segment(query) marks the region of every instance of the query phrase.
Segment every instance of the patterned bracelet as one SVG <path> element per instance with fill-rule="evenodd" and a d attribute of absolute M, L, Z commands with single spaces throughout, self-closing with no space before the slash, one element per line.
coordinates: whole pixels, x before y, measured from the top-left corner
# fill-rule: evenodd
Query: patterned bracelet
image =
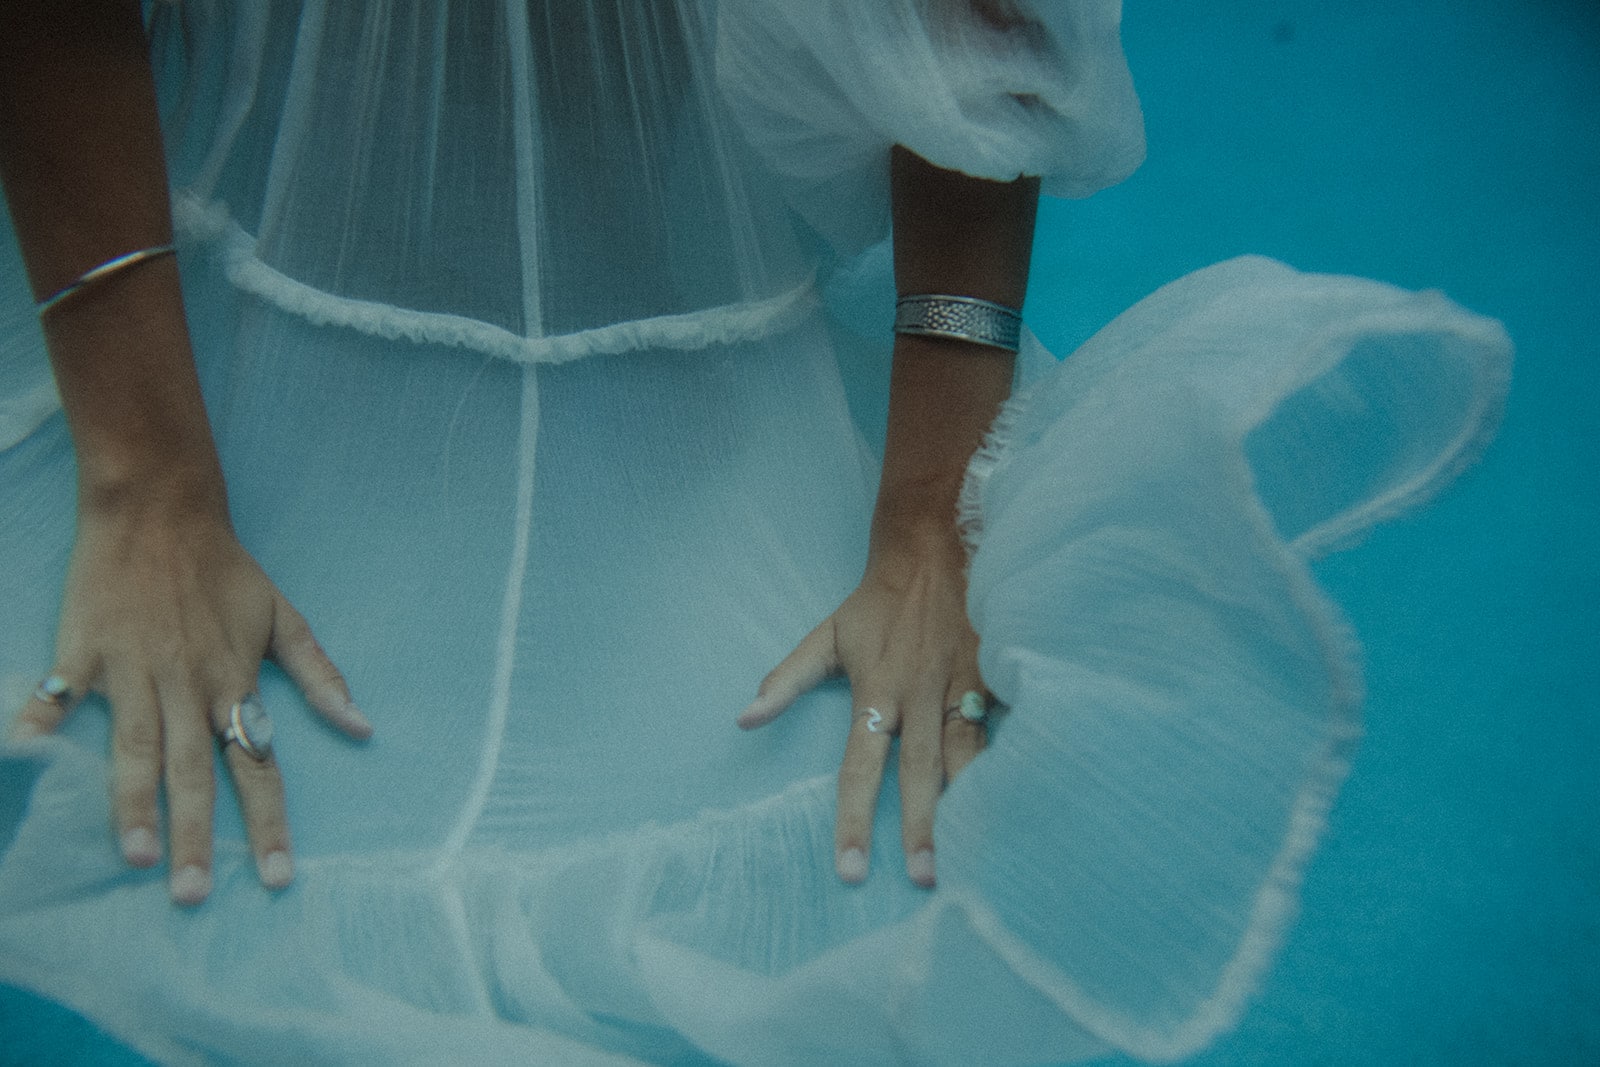
<path fill-rule="evenodd" d="M 75 280 L 44 299 L 37 304 L 37 313 L 42 316 L 58 304 L 75 293 L 97 281 L 117 272 L 145 261 L 176 253 L 172 243 L 136 250 L 113 258 L 87 271 Z"/>
<path fill-rule="evenodd" d="M 940 337 L 962 340 L 998 348 L 1014 353 L 1019 349 L 1022 318 L 1018 309 L 976 298 L 930 294 L 918 294 L 899 297 L 896 306 L 895 333 L 900 334 Z"/>

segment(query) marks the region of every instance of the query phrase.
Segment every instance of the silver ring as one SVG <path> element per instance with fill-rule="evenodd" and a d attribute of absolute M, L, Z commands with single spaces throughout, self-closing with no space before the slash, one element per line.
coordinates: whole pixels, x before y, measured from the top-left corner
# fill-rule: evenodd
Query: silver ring
<path fill-rule="evenodd" d="M 947 722 L 957 716 L 971 724 L 983 724 L 988 719 L 988 707 L 983 695 L 976 691 L 969 690 L 963 694 L 958 702 L 946 708 L 944 714 Z"/>
<path fill-rule="evenodd" d="M 228 724 L 218 735 L 223 747 L 232 742 L 237 744 L 245 754 L 258 762 L 264 762 L 271 756 L 274 728 L 258 696 L 252 693 L 231 705 Z"/>
<path fill-rule="evenodd" d="M 78 695 L 64 677 L 58 674 L 50 674 L 39 683 L 33 695 L 35 700 L 65 708 L 77 703 Z"/>
<path fill-rule="evenodd" d="M 886 732 L 886 728 L 883 724 L 884 717 L 876 707 L 868 707 L 861 710 L 862 720 L 866 730 L 873 733 Z"/>

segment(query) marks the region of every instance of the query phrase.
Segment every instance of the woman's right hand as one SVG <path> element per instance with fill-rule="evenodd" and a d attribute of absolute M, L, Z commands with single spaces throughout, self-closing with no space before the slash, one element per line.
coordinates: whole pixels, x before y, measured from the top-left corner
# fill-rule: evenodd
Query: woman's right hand
<path fill-rule="evenodd" d="M 100 278 L 41 315 L 45 339 L 79 464 L 78 531 L 62 604 L 54 671 L 71 695 L 54 699 L 45 685 L 17 716 L 14 735 L 56 730 L 76 697 L 93 690 L 108 698 L 112 717 L 112 808 L 123 855 L 134 865 L 151 866 L 161 860 L 159 794 L 165 785 L 172 896 L 178 903 L 197 903 L 210 892 L 214 743 L 235 704 L 254 692 L 262 658 L 275 658 L 322 716 L 354 738 L 372 730 L 350 701 L 345 684 L 296 612 L 236 540 L 185 323 L 176 259 L 162 253 L 173 241 L 157 101 L 138 2 L 127 0 L 64 0 L 58 3 L 0 3 L 0 179 L 36 298 L 42 300 L 132 252 L 157 253 Z M 269 751 L 261 762 L 230 742 L 224 752 L 263 883 L 286 885 L 293 873 L 281 778 Z"/>
<path fill-rule="evenodd" d="M 150 867 L 162 859 L 159 791 L 165 786 L 171 897 L 179 904 L 198 904 L 211 890 L 214 744 L 228 724 L 231 706 L 255 691 L 261 661 L 270 656 L 289 674 L 321 717 L 354 739 L 369 737 L 372 727 L 352 703 L 345 682 L 300 616 L 235 537 L 224 504 L 192 501 L 181 488 L 151 491 L 148 486 L 113 503 L 83 505 L 66 582 L 52 673 L 70 686 L 70 696 L 55 701 L 36 693 L 14 721 L 13 738 L 53 732 L 85 693 L 100 692 L 111 705 L 112 817 L 123 857 L 133 866 Z M 273 755 L 259 761 L 233 742 L 223 750 L 262 883 L 274 889 L 287 885 L 294 875 L 282 780 Z"/>

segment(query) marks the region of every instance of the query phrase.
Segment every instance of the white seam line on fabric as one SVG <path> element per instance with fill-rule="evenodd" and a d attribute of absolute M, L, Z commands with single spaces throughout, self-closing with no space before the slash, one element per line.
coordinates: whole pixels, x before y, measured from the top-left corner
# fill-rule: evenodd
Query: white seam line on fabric
<path fill-rule="evenodd" d="M 459 958 L 466 973 L 472 977 L 472 995 L 480 1015 L 490 1016 L 496 1015 L 493 999 L 487 982 L 473 965 L 473 942 L 464 895 L 458 882 L 446 871 L 438 869 L 433 872 L 439 901 L 452 936 L 459 946 Z"/>
<path fill-rule="evenodd" d="M 465 846 L 486 807 L 498 767 L 508 717 L 523 590 L 527 570 L 539 418 L 539 387 L 536 365 L 526 365 L 522 375 L 521 417 L 517 449 L 518 465 L 513 543 L 507 572 L 486 729 L 476 781 L 454 829 L 444 843 L 440 867 L 450 864 Z M 524 327 L 529 336 L 537 336 L 543 328 L 536 226 L 538 219 L 537 188 L 530 182 L 539 161 L 532 78 L 525 55 L 516 43 L 529 41 L 526 6 L 515 0 L 506 0 L 507 40 L 513 86 L 517 200 L 523 282 Z"/>
<path fill-rule="evenodd" d="M 235 286 L 315 325 L 342 327 L 389 340 L 462 348 L 508 362 L 560 364 L 588 357 L 621 354 L 650 348 L 686 351 L 756 340 L 790 329 L 819 305 L 813 278 L 782 292 L 762 299 L 604 325 L 563 334 L 525 337 L 478 319 L 441 312 L 420 311 L 375 301 L 335 295 L 290 277 L 257 258 L 256 241 L 217 205 L 203 203 L 188 192 L 174 193 L 174 223 L 185 242 L 217 243 L 228 280 Z"/>
<path fill-rule="evenodd" d="M 526 51 L 532 43 L 526 0 L 506 0 L 507 33 L 512 82 L 516 204 L 522 272 L 523 334 L 528 338 L 542 338 L 545 333 L 542 305 L 542 265 L 539 258 L 542 183 L 534 177 L 542 172 L 542 134 L 536 87 Z"/>
<path fill-rule="evenodd" d="M 444 843 L 440 866 L 448 865 L 463 849 L 486 805 L 501 755 L 509 710 L 523 588 L 527 570 L 531 529 L 531 516 L 539 420 L 537 366 L 523 367 L 521 415 L 518 443 L 518 475 L 512 548 L 506 576 L 489 707 L 489 715 L 477 777 L 456 825 Z"/>
<path fill-rule="evenodd" d="M 442 846 L 431 872 L 465 973 L 475 979 L 472 996 L 483 1015 L 494 1014 L 494 1003 L 485 977 L 474 964 L 475 953 L 463 895 L 452 870 L 484 811 L 497 773 L 509 712 L 522 594 L 528 562 L 539 415 L 538 370 L 534 364 L 523 367 L 521 414 L 518 442 L 518 475 L 513 541 L 506 579 L 485 734 L 476 778 L 456 824 Z"/>
<path fill-rule="evenodd" d="M 486 726 L 477 777 L 456 825 L 444 844 L 434 873 L 452 880 L 439 886 L 465 973 L 475 978 L 473 995 L 481 1012 L 493 1014 L 494 1005 L 486 976 L 473 965 L 474 951 L 464 900 L 450 870 L 476 827 L 488 803 L 504 745 L 515 666 L 523 588 L 527 573 L 539 425 L 539 387 L 537 363 L 524 364 L 521 379 L 521 412 L 517 447 L 518 467 L 514 523 Z M 507 39 L 513 82 L 517 198 L 523 278 L 524 333 L 533 338 L 543 333 L 537 239 L 537 189 L 530 187 L 536 161 L 533 88 L 523 47 L 530 41 L 526 7 L 517 0 L 506 0 Z"/>

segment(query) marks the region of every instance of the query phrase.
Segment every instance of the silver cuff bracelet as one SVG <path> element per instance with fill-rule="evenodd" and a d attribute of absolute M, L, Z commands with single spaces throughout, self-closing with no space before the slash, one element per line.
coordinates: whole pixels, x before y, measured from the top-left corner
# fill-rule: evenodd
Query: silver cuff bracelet
<path fill-rule="evenodd" d="M 928 294 L 902 296 L 896 303 L 895 333 L 939 337 L 962 340 L 998 348 L 1014 353 L 1019 349 L 1022 320 L 1020 310 L 989 301 L 968 297 Z"/>

